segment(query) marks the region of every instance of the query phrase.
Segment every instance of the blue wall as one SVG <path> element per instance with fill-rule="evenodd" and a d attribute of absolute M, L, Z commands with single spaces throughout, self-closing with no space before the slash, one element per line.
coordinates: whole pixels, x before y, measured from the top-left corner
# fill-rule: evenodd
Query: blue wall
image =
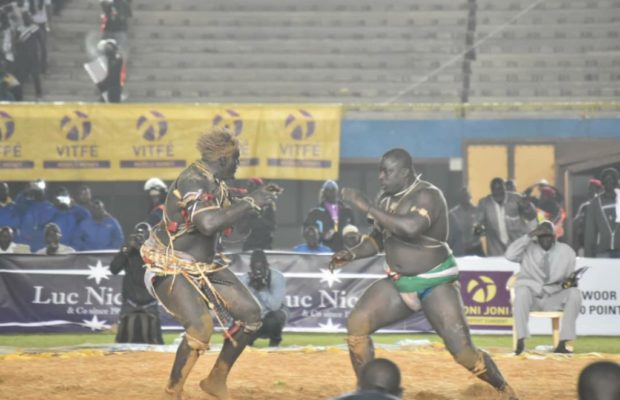
<path fill-rule="evenodd" d="M 380 157 L 385 151 L 395 147 L 403 147 L 410 151 L 415 158 L 439 158 L 462 157 L 462 146 L 464 141 L 479 140 L 527 141 L 531 140 L 546 141 L 569 138 L 620 138 L 620 118 L 598 118 L 596 119 L 559 119 L 471 120 L 456 119 L 452 120 L 343 120 L 341 136 L 341 158 L 353 158 Z"/>

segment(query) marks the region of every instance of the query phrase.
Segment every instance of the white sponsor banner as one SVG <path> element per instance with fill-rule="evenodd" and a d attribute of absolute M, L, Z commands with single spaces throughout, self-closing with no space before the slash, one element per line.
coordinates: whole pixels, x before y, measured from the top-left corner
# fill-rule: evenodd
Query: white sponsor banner
<path fill-rule="evenodd" d="M 588 266 L 589 268 L 584 274 L 579 282 L 579 286 L 582 296 L 581 312 L 577 320 L 577 335 L 599 335 L 620 336 L 620 259 L 609 259 L 577 258 L 577 268 Z M 482 258 L 478 257 L 460 257 L 458 261 L 459 268 L 464 271 L 518 271 L 519 264 L 511 262 L 501 257 Z M 529 327 L 532 334 L 551 334 L 551 320 L 544 318 L 530 318 Z M 490 333 L 481 331 L 475 333 Z"/>

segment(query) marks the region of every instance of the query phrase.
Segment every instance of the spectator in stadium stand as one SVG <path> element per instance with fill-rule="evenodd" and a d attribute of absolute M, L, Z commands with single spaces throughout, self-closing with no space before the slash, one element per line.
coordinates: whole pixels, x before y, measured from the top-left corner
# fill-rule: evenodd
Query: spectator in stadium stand
<path fill-rule="evenodd" d="M 10 192 L 8 184 L 5 182 L 0 182 L 0 226 L 3 227 L 7 226 L 13 229 L 14 231 L 19 228 L 20 223 L 15 204 L 12 200 L 10 196 Z"/>
<path fill-rule="evenodd" d="M 344 248 L 342 237 L 342 227 L 350 224 L 355 225 L 353 213 L 351 209 L 339 200 L 338 189 L 338 185 L 334 180 L 329 180 L 324 182 L 319 194 L 319 205 L 311 210 L 306 217 L 304 222 L 304 226 L 313 225 L 319 228 L 321 243 L 329 247 L 334 251 L 338 251 Z"/>
<path fill-rule="evenodd" d="M 14 101 L 22 99 L 21 87 L 20 83 L 15 77 L 15 76 L 8 72 L 8 63 L 2 54 L 0 54 L 0 101 Z"/>
<path fill-rule="evenodd" d="M 473 232 L 478 235 L 486 234 L 488 256 L 502 256 L 505 252 L 508 245 L 518 238 L 532 229 L 536 226 L 536 209 L 527 197 L 514 192 L 506 192 L 503 178 L 496 177 L 490 183 L 491 193 L 480 200 L 477 209 L 476 225 Z"/>
<path fill-rule="evenodd" d="M 273 237 L 276 228 L 275 211 L 275 203 L 263 207 L 260 213 L 257 212 L 241 221 L 238 225 L 240 232 L 248 235 L 243 244 L 242 250 L 247 251 L 257 249 L 272 249 Z M 248 183 L 248 192 L 252 192 L 260 186 L 264 185 L 264 181 L 260 178 L 251 178 Z"/>
<path fill-rule="evenodd" d="M 15 71 L 16 77 L 22 86 L 28 78 L 32 79 L 35 89 L 37 100 L 41 99 L 43 94 L 42 90 L 40 72 L 41 74 L 41 53 L 42 41 L 39 27 L 33 21 L 31 15 L 27 12 L 23 12 L 22 17 L 24 25 L 17 28 L 17 36 L 15 50 Z"/>
<path fill-rule="evenodd" d="M 134 343 L 163 344 L 159 311 L 157 301 L 146 288 L 144 278 L 146 270 L 143 266 L 144 262 L 140 254 L 140 248 L 148 236 L 151 228 L 145 221 L 136 225 L 128 240 L 114 257 L 110 265 L 110 271 L 116 275 L 124 271 L 122 290 L 123 301 L 119 318 L 118 330 L 116 336 L 116 343 Z"/>
<path fill-rule="evenodd" d="M 76 252 L 72 247 L 64 245 L 60 243 L 60 238 L 62 237 L 62 233 L 60 229 L 57 224 L 53 223 L 48 223 L 44 229 L 44 234 L 46 246 L 38 250 L 35 254 L 46 255 L 51 255 L 70 254 Z"/>
<path fill-rule="evenodd" d="M 251 346 L 257 338 L 269 338 L 269 347 L 275 347 L 279 346 L 282 340 L 282 332 L 287 319 L 287 309 L 284 303 L 286 292 L 286 284 L 284 276 L 280 271 L 270 267 L 265 253 L 261 250 L 254 250 L 251 255 L 250 260 L 250 271 L 242 275 L 240 279 L 248 288 L 259 302 L 261 307 L 261 315 L 262 325 L 256 333 L 250 344 Z"/>
<path fill-rule="evenodd" d="M 88 218 L 80 223 L 75 239 L 75 243 L 78 250 L 84 251 L 117 249 L 120 248 L 124 241 L 124 235 L 118 221 L 106 211 L 104 203 L 96 198 L 93 202 L 92 218 Z"/>
<path fill-rule="evenodd" d="M 93 210 L 92 209 L 92 192 L 90 187 L 85 184 L 81 184 L 78 188 L 76 192 L 75 200 L 75 204 L 89 211 Z"/>
<path fill-rule="evenodd" d="M 477 219 L 477 208 L 471 203 L 471 194 L 467 188 L 463 187 L 459 194 L 459 204 L 450 210 L 450 233 L 452 235 L 453 227 L 457 226 L 455 230 L 460 231 L 464 255 L 474 255 L 483 257 L 485 256 L 479 235 L 474 235 L 474 230 Z M 454 252 L 454 246 L 451 247 Z"/>
<path fill-rule="evenodd" d="M 350 249 L 358 245 L 361 241 L 361 235 L 358 228 L 354 225 L 349 224 L 344 227 L 342 231 L 344 247 L 347 249 Z"/>
<path fill-rule="evenodd" d="M 26 0 L 24 4 L 24 9 L 29 12 L 32 17 L 33 22 L 38 26 L 40 37 L 40 66 L 41 73 L 45 74 L 47 69 L 47 38 L 49 29 L 50 29 L 48 16 L 51 14 L 51 0 Z"/>
<path fill-rule="evenodd" d="M 599 194 L 603 187 L 602 182 L 597 179 L 593 178 L 589 180 L 588 187 L 588 199 L 582 203 L 581 203 L 573 220 L 573 247 L 578 254 L 583 249 L 585 241 L 585 232 L 586 214 L 588 207 L 595 196 Z"/>
<path fill-rule="evenodd" d="M 565 232 L 564 227 L 564 223 L 566 219 L 566 213 L 558 200 L 558 196 L 555 189 L 549 186 L 543 186 L 540 191 L 541 192 L 540 197 L 536 205 L 537 205 L 538 220 L 548 220 L 554 223 L 556 231 L 556 238 L 559 240 L 563 239 Z"/>
<path fill-rule="evenodd" d="M 161 179 L 156 177 L 152 177 L 145 182 L 144 189 L 149 197 L 149 213 L 146 221 L 149 225 L 154 226 L 162 220 L 165 200 L 167 195 L 167 187 Z"/>
<path fill-rule="evenodd" d="M 125 0 L 100 0 L 103 13 L 102 18 L 102 25 L 103 39 L 113 39 L 117 44 L 122 54 L 125 56 L 127 55 L 128 45 L 127 37 L 128 33 L 128 22 L 132 15 L 131 7 L 129 1 Z"/>
<path fill-rule="evenodd" d="M 336 398 L 333 400 L 392 400 L 401 399 L 403 391 L 401 384 L 401 374 L 397 365 L 388 359 L 381 358 L 377 358 L 366 363 L 362 370 L 358 385 L 357 391 Z"/>
<path fill-rule="evenodd" d="M 293 247 L 293 251 L 297 252 L 316 253 L 331 253 L 333 252 L 331 248 L 320 243 L 320 237 L 319 230 L 316 226 L 312 225 L 308 225 L 303 228 L 303 237 L 306 243 L 299 244 Z"/>
<path fill-rule="evenodd" d="M 516 192 L 517 192 L 516 185 L 516 181 L 513 179 L 507 179 L 505 183 L 505 187 L 507 191 Z"/>
<path fill-rule="evenodd" d="M 579 374 L 577 390 L 579 400 L 616 400 L 620 399 L 620 364 L 612 361 L 598 361 L 590 364 L 583 369 Z"/>
<path fill-rule="evenodd" d="M 505 255 L 509 261 L 520 263 L 519 271 L 514 285 L 515 293 L 513 304 L 513 312 L 518 341 L 515 352 L 518 356 L 525 350 L 525 339 L 529 337 L 528 321 L 530 311 L 563 311 L 560 334 L 560 342 L 553 352 L 560 353 L 572 353 L 566 347 L 566 343 L 576 339 L 576 321 L 580 311 L 581 301 L 581 294 L 575 283 L 570 278 L 575 271 L 576 255 L 574 251 L 568 244 L 556 242 L 556 232 L 552 222 L 547 220 L 539 223 L 534 230 L 518 239 L 509 245 Z"/>
<path fill-rule="evenodd" d="M 73 203 L 67 188 L 61 186 L 56 189 L 52 201 L 55 208 L 55 214 L 51 221 L 58 225 L 63 235 L 61 239 L 62 244 L 74 247 L 78 247 L 75 243 L 75 237 L 80 223 L 85 220 L 91 218 L 91 213 L 86 209 Z"/>
<path fill-rule="evenodd" d="M 594 197 L 587 208 L 586 217 L 585 240 L 585 257 L 620 258 L 620 202 L 618 186 L 619 172 L 614 168 L 605 168 L 601 174 L 601 180 L 604 188 L 603 192 Z"/>
<path fill-rule="evenodd" d="M 13 231 L 9 226 L 4 226 L 0 228 L 0 254 L 17 254 L 19 253 L 24 254 L 28 254 L 31 252 L 29 246 L 25 244 L 15 243 L 13 240 Z"/>
<path fill-rule="evenodd" d="M 51 221 L 55 214 L 56 210 L 52 203 L 46 200 L 45 196 L 46 184 L 43 180 L 37 180 L 30 183 L 27 188 L 18 195 L 15 202 L 18 215 L 20 219 L 20 226 L 16 241 L 27 244 L 35 252 L 45 247 L 44 228 Z"/>
<path fill-rule="evenodd" d="M 122 80 L 123 58 L 119 52 L 118 47 L 114 39 L 107 39 L 99 42 L 98 47 L 99 51 L 105 55 L 107 62 L 107 75 L 97 86 L 101 93 L 103 101 L 107 103 L 120 103 L 122 95 Z"/>

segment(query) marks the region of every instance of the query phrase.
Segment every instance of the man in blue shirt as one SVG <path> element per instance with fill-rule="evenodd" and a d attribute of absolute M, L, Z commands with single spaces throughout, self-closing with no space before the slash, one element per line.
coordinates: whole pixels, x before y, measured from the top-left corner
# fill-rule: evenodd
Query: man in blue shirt
<path fill-rule="evenodd" d="M 320 243 L 320 234 L 318 228 L 314 225 L 307 225 L 303 231 L 303 236 L 306 243 L 299 244 L 294 247 L 293 251 L 297 252 L 316 253 L 331 253 L 333 252 L 331 248 Z"/>
<path fill-rule="evenodd" d="M 270 268 L 265 253 L 261 250 L 254 250 L 251 256 L 250 263 L 250 272 L 242 275 L 240 279 L 250 290 L 259 302 L 261 306 L 261 314 L 262 326 L 256 333 L 251 343 L 258 338 L 269 338 L 269 347 L 278 347 L 282 339 L 282 331 L 287 319 L 287 312 L 284 303 L 286 291 L 286 287 L 284 275 L 280 271 Z"/>
<path fill-rule="evenodd" d="M 66 187 L 59 187 L 55 192 L 52 202 L 55 208 L 55 214 L 51 221 L 55 223 L 60 227 L 62 234 L 61 243 L 70 246 L 75 246 L 75 237 L 76 233 L 81 222 L 91 217 L 90 211 L 80 206 L 74 204 Z"/>
<path fill-rule="evenodd" d="M 52 219 L 55 213 L 55 208 L 45 197 L 46 184 L 41 179 L 30 183 L 27 189 L 18 195 L 16 202 L 16 209 L 20 218 L 20 226 L 17 239 L 18 242 L 29 245 L 33 253 L 47 246 L 44 237 L 44 228 Z"/>
<path fill-rule="evenodd" d="M 75 244 L 78 250 L 86 251 L 91 250 L 118 249 L 124 242 L 124 236 L 120 224 L 115 218 L 108 214 L 102 201 L 97 199 L 92 202 L 93 206 L 92 217 L 81 222 L 77 231 L 75 240 Z"/>
<path fill-rule="evenodd" d="M 0 182 L 0 227 L 8 226 L 14 231 L 19 228 L 19 218 L 17 214 L 15 204 L 10 197 L 10 194 L 8 184 L 5 182 Z"/>

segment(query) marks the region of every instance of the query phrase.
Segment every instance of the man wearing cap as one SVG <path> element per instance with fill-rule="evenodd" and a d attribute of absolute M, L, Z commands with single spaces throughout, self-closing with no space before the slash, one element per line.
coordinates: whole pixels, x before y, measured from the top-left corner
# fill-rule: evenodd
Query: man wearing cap
<path fill-rule="evenodd" d="M 358 228 L 354 225 L 349 224 L 343 228 L 342 235 L 343 233 L 343 244 L 346 249 L 351 249 L 359 244 L 361 240 L 361 236 Z"/>
<path fill-rule="evenodd" d="M 42 180 L 37 180 L 30 183 L 28 187 L 17 196 L 16 201 L 16 210 L 20 218 L 20 225 L 16 241 L 29 245 L 33 252 L 45 248 L 44 227 L 51 221 L 55 214 L 55 208 L 45 197 L 46 183 Z"/>
<path fill-rule="evenodd" d="M 116 343 L 134 343 L 163 344 L 157 300 L 153 298 L 145 286 L 144 277 L 146 271 L 143 260 L 140 254 L 140 247 L 148 237 L 151 227 L 147 222 L 141 222 L 136 225 L 128 240 L 114 257 L 110 265 L 110 271 L 116 275 L 124 271 L 122 290 L 123 301 L 119 317 L 118 331 L 116 337 Z"/>
<path fill-rule="evenodd" d="M 153 226 L 154 226 L 162 220 L 164 207 L 167 195 L 167 186 L 159 177 L 152 177 L 145 182 L 144 189 L 150 200 L 150 209 L 146 222 Z"/>
<path fill-rule="evenodd" d="M 552 222 L 544 220 L 534 230 L 513 242 L 506 251 L 505 257 L 509 260 L 520 264 L 520 269 L 517 276 L 515 286 L 515 298 L 513 302 L 513 312 L 518 341 L 515 351 L 517 355 L 523 353 L 525 346 L 525 339 L 529 336 L 528 323 L 530 311 L 563 311 L 560 334 L 560 342 L 554 352 L 561 353 L 571 353 L 566 347 L 567 342 L 576 339 L 576 320 L 579 314 L 581 303 L 581 296 L 579 288 L 572 286 L 563 289 L 563 283 L 568 281 L 571 274 L 575 271 L 576 255 L 574 251 L 569 245 L 556 241 L 555 230 Z"/>
<path fill-rule="evenodd" d="M 72 247 L 64 245 L 60 243 L 60 238 L 62 237 L 62 233 L 58 225 L 54 223 L 48 223 L 44 229 L 44 238 L 47 246 L 37 251 L 36 254 L 49 255 L 64 254 L 68 254 L 76 252 Z"/>
<path fill-rule="evenodd" d="M 585 257 L 611 258 L 620 258 L 620 204 L 618 184 L 619 174 L 615 168 L 606 168 L 601 175 L 601 179 L 604 190 L 592 200 L 586 214 L 585 243 Z"/>
<path fill-rule="evenodd" d="M 338 251 L 344 248 L 342 233 L 342 228 L 350 224 L 354 225 L 354 218 L 352 210 L 339 200 L 338 195 L 338 186 L 336 182 L 332 180 L 328 180 L 323 184 L 319 194 L 319 205 L 311 210 L 304 221 L 304 226 L 314 225 L 318 227 L 321 238 L 321 243 L 329 247 L 334 251 Z"/>

